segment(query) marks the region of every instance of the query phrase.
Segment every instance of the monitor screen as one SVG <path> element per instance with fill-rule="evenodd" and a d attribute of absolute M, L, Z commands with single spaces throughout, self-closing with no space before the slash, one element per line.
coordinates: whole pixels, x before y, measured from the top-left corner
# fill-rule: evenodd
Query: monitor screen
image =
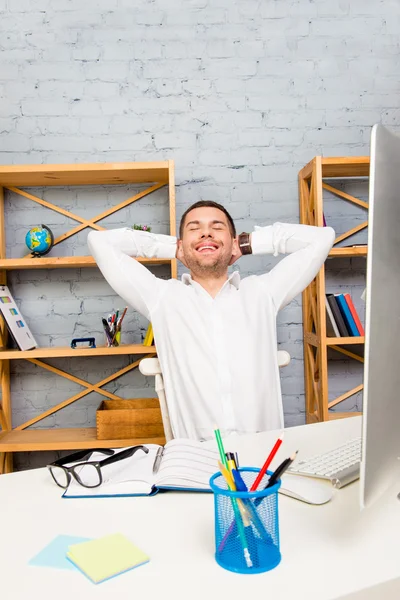
<path fill-rule="evenodd" d="M 368 235 L 364 381 L 362 452 L 360 477 L 361 507 L 370 506 L 394 481 L 398 481 L 400 493 L 400 287 L 400 136 L 394 134 L 381 125 L 374 125 L 371 136 Z"/>

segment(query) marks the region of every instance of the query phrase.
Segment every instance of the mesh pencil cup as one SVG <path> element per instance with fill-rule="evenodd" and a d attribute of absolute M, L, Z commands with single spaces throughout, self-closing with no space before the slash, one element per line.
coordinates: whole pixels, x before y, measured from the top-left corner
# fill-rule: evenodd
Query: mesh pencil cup
<path fill-rule="evenodd" d="M 278 490 L 280 486 L 280 481 L 270 488 L 262 489 L 268 481 L 268 477 L 264 477 L 260 484 L 260 491 L 254 492 L 248 492 L 230 491 L 222 474 L 218 472 L 211 477 L 210 484 L 214 497 L 216 560 L 221 567 L 234 572 L 248 574 L 265 572 L 276 567 L 281 560 L 279 534 L 278 505 Z M 242 467 L 239 471 L 249 490 L 260 469 Z"/>

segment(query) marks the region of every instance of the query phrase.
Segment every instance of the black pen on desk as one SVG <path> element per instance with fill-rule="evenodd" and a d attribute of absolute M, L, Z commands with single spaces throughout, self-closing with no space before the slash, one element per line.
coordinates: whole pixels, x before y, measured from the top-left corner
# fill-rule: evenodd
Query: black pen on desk
<path fill-rule="evenodd" d="M 268 482 L 264 489 L 266 489 L 275 485 L 278 480 L 283 474 L 290 465 L 295 459 L 297 455 L 298 451 L 296 451 L 288 458 L 283 461 L 277 468 L 273 473 L 268 481 Z"/>

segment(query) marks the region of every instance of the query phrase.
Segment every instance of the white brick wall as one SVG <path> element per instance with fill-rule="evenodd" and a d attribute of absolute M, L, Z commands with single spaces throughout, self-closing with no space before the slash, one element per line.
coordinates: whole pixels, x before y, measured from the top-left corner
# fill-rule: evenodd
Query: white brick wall
<path fill-rule="evenodd" d="M 400 8 L 396 0 L 369 4 L 360 0 L 309 1 L 305 0 L 153 0 L 150 8 L 148 0 L 58 0 L 0 0 L 1 35 L 0 42 L 0 164 L 147 160 L 173 158 L 176 164 L 178 218 L 189 204 L 203 197 L 220 201 L 230 209 L 240 230 L 279 219 L 298 221 L 297 172 L 314 155 L 362 155 L 368 153 L 370 127 L 378 120 L 396 130 L 400 125 L 398 32 Z M 93 333 L 102 338 L 100 315 L 121 304 L 96 270 L 24 271 L 11 274 L 11 286 L 41 344 L 68 344 L 73 336 Z M 290 425 L 305 421 L 300 297 L 279 316 L 279 340 L 294 359 L 282 373 L 286 421 Z M 47 407 L 73 393 L 75 385 L 20 362 L 13 368 L 20 376 L 13 379 L 15 425 L 31 417 L 37 406 Z M 69 219 L 46 210 L 24 199 L 7 197 L 7 247 L 10 256 L 23 256 L 26 227 L 44 221 L 60 234 L 70 226 Z M 161 192 L 105 222 L 111 227 L 136 222 L 151 222 L 155 230 L 167 232 L 168 212 Z M 42 191 L 47 200 L 53 198 L 67 209 L 93 215 L 112 203 L 112 192 L 108 187 L 100 193 L 86 190 Z M 363 261 L 330 262 L 329 284 L 334 292 L 343 284 L 352 292 L 361 312 L 358 295 L 363 285 Z M 98 396 L 92 397 L 48 419 L 43 426 L 93 425 Z M 63 367 L 78 370 L 79 376 L 95 381 L 128 359 L 63 361 Z M 136 372 L 109 386 L 126 397 L 154 394 L 148 382 Z M 335 360 L 333 365 L 331 393 L 344 391 L 343 373 L 350 384 L 361 377 L 356 364 Z M 362 216 L 339 202 L 329 203 L 329 218 L 338 229 Z M 128 341 L 138 341 L 147 324 L 140 316 L 128 313 L 124 331 Z M 270 257 L 243 260 L 240 267 L 243 274 L 261 272 L 275 263 Z M 70 239 L 60 254 L 85 253 L 85 233 Z M 19 464 L 28 465 L 34 459 L 26 453 Z M 118 191 L 118 198 L 132 193 L 131 189 Z"/>

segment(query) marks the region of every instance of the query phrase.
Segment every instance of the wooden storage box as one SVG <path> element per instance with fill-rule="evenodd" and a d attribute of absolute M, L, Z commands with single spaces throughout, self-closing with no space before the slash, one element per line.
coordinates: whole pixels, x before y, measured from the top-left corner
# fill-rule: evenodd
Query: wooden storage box
<path fill-rule="evenodd" d="M 129 446 L 133 440 L 137 440 L 137 443 L 150 443 L 165 444 L 165 437 L 159 401 L 157 398 L 138 398 L 136 399 L 108 400 L 102 401 L 96 413 L 96 423 L 97 439 L 105 439 L 109 440 L 118 439 L 130 439 Z"/>

